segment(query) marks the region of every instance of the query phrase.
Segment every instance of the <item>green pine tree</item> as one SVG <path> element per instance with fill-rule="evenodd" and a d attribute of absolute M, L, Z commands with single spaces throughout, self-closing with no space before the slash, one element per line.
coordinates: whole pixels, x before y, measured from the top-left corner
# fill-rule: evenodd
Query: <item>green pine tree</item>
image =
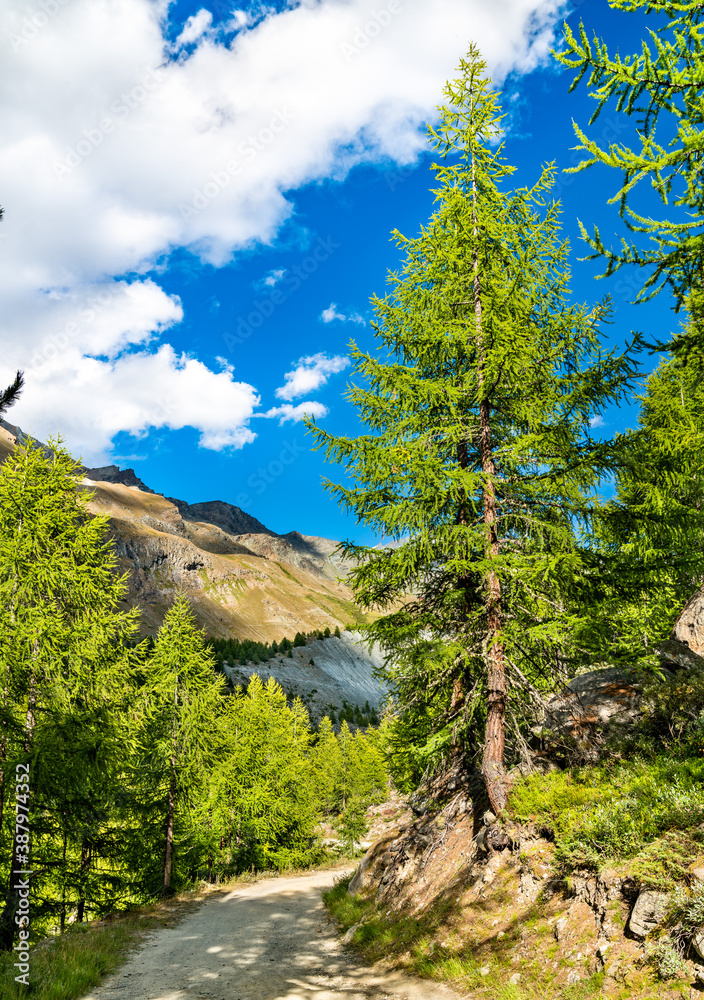
<path fill-rule="evenodd" d="M 245 693 L 240 687 L 227 699 L 222 716 L 223 747 L 214 776 L 217 787 L 214 797 L 217 807 L 215 827 L 230 853 L 228 863 L 234 861 L 237 869 L 279 867 L 308 864 L 315 857 L 315 827 L 320 812 L 310 752 L 311 734 L 307 712 L 298 698 L 288 705 L 286 695 L 272 677 L 265 683 L 256 675 L 252 675 Z"/>
<path fill-rule="evenodd" d="M 704 365 L 700 357 L 690 356 L 688 360 L 678 354 L 663 361 L 648 378 L 642 395 L 638 429 L 627 434 L 623 442 L 624 456 L 616 480 L 616 498 L 605 506 L 599 525 L 599 536 L 612 570 L 603 582 L 602 607 L 594 617 L 600 632 L 591 642 L 618 660 L 657 667 L 657 646 L 667 638 L 680 609 L 704 580 Z M 692 321 L 686 335 L 693 336 Z"/>
<path fill-rule="evenodd" d="M 42 895 L 47 913 L 57 909 L 56 894 L 65 883 L 66 867 L 57 863 L 55 837 L 69 836 L 69 864 L 87 829 L 95 830 L 95 816 L 107 812 L 114 788 L 104 772 L 102 784 L 98 768 L 113 758 L 116 705 L 119 709 L 130 683 L 130 645 L 136 629 L 136 613 L 117 610 L 126 590 L 118 575 L 106 517 L 91 517 L 85 504 L 89 494 L 77 492 L 78 465 L 59 443 L 44 451 L 29 442 L 17 448 L 0 469 L 0 777 L 0 803 L 4 804 L 8 792 L 6 777 L 18 762 L 30 765 L 29 796 L 31 849 L 38 874 L 31 890 Z M 11 948 L 17 899 L 10 872 L 30 865 L 28 856 L 21 865 L 16 842 L 0 807 L 0 837 L 11 858 L 2 870 L 5 902 L 0 922 L 0 949 Z M 80 755 L 90 742 L 99 748 L 93 758 Z M 80 815 L 71 832 L 66 824 Z"/>
<path fill-rule="evenodd" d="M 164 617 L 148 665 L 151 689 L 147 717 L 142 735 L 143 758 L 148 764 L 154 777 L 155 795 L 161 803 L 163 839 L 161 895 L 169 895 L 173 891 L 174 849 L 177 822 L 192 800 L 197 800 L 207 786 L 206 774 L 214 762 L 219 740 L 218 718 L 223 705 L 222 684 L 215 676 L 213 658 L 202 632 L 198 629 L 187 598 L 180 594 Z M 183 816 L 183 826 L 188 827 L 188 816 Z"/>
<path fill-rule="evenodd" d="M 563 656 L 572 628 L 561 595 L 584 569 L 576 532 L 590 525 L 597 483 L 613 462 L 613 448 L 592 438 L 589 421 L 630 387 L 634 366 L 627 355 L 603 352 L 598 328 L 609 307 L 568 306 L 567 244 L 559 236 L 559 204 L 548 201 L 554 168 L 547 167 L 534 188 L 504 189 L 513 169 L 502 159 L 500 106 L 477 50 L 473 47 L 457 81 L 448 85 L 440 123 L 429 135 L 442 161 L 436 166 L 438 210 L 417 238 L 395 236 L 406 255 L 401 272 L 391 276 L 392 294 L 375 302 L 380 357 L 352 348 L 356 373 L 364 380 L 350 394 L 370 432 L 357 438 L 335 437 L 310 422 L 318 444 L 330 458 L 345 465 L 356 485 L 328 485 L 340 502 L 371 528 L 401 544 L 373 549 L 346 543 L 345 552 L 360 562 L 350 573 L 358 603 L 388 612 L 367 629 L 389 654 L 388 676 L 403 707 L 411 714 L 429 706 L 434 753 L 466 742 L 472 751 L 479 723 L 484 727 L 481 767 L 494 810 L 506 803 L 504 755 L 508 666 L 515 687 L 544 655 Z"/>

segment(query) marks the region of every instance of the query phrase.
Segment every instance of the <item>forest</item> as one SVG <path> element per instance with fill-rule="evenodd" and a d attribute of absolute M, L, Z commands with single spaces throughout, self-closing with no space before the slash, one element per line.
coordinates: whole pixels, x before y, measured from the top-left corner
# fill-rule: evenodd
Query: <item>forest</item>
<path fill-rule="evenodd" d="M 198 628 L 185 598 L 176 598 L 155 640 L 140 639 L 138 612 L 118 610 L 125 583 L 117 576 L 107 518 L 87 516 L 85 495 L 76 491 L 77 465 L 58 442 L 48 454 L 30 443 L 17 449 L 0 469 L 0 523 L 3 606 L 0 643 L 3 680 L 1 755 L 2 781 L 1 846 L 4 886 L 10 884 L 10 871 L 32 868 L 33 932 L 39 934 L 175 891 L 200 880 L 216 881 L 244 871 L 304 867 L 326 857 L 317 826 L 323 817 L 332 817 L 342 844 L 352 851 L 365 832 L 363 809 L 387 795 L 384 729 L 355 730 L 342 721 L 337 734 L 327 717 L 314 730 L 301 701 L 290 702 L 273 679 L 265 684 L 254 674 L 245 691 L 225 684 L 211 643 Z M 12 943 L 19 897 L 6 891 L 1 925 L 5 949 Z M 28 833 L 15 836 L 15 801 L 26 809 Z M 15 781 L 17 766 L 23 767 L 21 785 Z"/>
<path fill-rule="evenodd" d="M 595 116 L 610 104 L 639 121 L 639 148 L 597 145 L 585 124 L 575 128 L 583 160 L 574 170 L 606 167 L 621 183 L 617 201 L 629 238 L 613 251 L 597 230 L 582 229 L 588 252 L 610 275 L 627 266 L 641 276 L 639 300 L 670 294 L 677 328 L 655 343 L 636 335 L 617 347 L 607 339 L 610 301 L 574 303 L 570 291 L 570 248 L 562 234 L 554 163 L 547 163 L 531 185 L 514 187 L 502 140 L 506 114 L 478 48 L 471 46 L 427 134 L 435 161 L 435 212 L 413 237 L 394 232 L 401 262 L 385 296 L 374 297 L 376 351 L 351 346 L 354 380 L 349 395 L 366 430 L 358 436 L 339 435 L 308 417 L 312 445 L 345 470 L 343 482 L 328 481 L 329 493 L 361 523 L 394 545 L 343 545 L 356 602 L 371 616 L 365 637 L 383 648 L 390 699 L 378 726 L 347 709 L 313 727 L 302 704 L 254 675 L 245 689 L 225 684 L 222 664 L 253 665 L 330 634 L 329 629 L 268 644 L 237 638 L 213 640 L 198 630 L 186 599 L 177 595 L 155 640 L 143 639 L 138 612 L 125 609 L 107 518 L 87 515 L 85 493 L 76 492 L 78 466 L 59 440 L 46 452 L 28 442 L 0 468 L 0 906 L 0 949 L 11 948 L 20 900 L 9 873 L 32 870 L 33 933 L 42 934 L 205 881 L 253 870 L 301 868 L 324 860 L 319 823 L 331 818 L 350 852 L 363 836 L 365 807 L 386 797 L 390 780 L 405 794 L 457 765 L 480 777 L 495 815 L 508 808 L 513 769 L 525 759 L 538 709 L 563 682 L 594 665 L 626 666 L 662 681 L 658 650 L 680 609 L 704 580 L 704 341 L 701 92 L 704 58 L 701 5 L 614 0 L 621 11 L 646 7 L 666 22 L 640 54 L 624 57 L 568 27 L 557 57 L 595 97 Z M 637 426 L 607 435 L 597 418 L 628 402 L 638 404 Z M 687 722 L 678 752 L 698 754 L 704 726 L 700 713 Z M 641 183 L 664 214 L 645 216 L 631 206 Z M 26 833 L 16 837 L 16 801 L 26 817 Z"/>

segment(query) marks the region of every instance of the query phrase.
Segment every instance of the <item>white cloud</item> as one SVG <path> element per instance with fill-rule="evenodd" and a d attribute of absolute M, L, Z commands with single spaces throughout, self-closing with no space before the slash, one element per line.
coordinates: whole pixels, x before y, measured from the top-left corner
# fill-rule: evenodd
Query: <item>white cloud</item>
<path fill-rule="evenodd" d="M 285 422 L 290 421 L 296 422 L 302 420 L 304 416 L 309 415 L 319 419 L 326 416 L 329 411 L 325 405 L 316 401 L 307 401 L 294 406 L 289 403 L 284 404 L 278 407 L 272 408 L 262 415 L 268 418 L 279 418 L 279 425 L 283 425 Z"/>
<path fill-rule="evenodd" d="M 326 383 L 330 375 L 338 373 L 350 364 L 349 358 L 342 356 L 329 357 L 323 352 L 299 359 L 294 369 L 285 373 L 285 382 L 284 386 L 277 388 L 275 393 L 277 397 L 286 400 L 291 400 L 299 396 L 313 392 Z"/>
<path fill-rule="evenodd" d="M 357 313 L 346 314 L 338 312 L 336 303 L 332 303 L 329 307 L 323 310 L 320 317 L 323 322 L 327 324 L 335 320 L 344 322 L 365 323 L 363 317 Z"/>
<path fill-rule="evenodd" d="M 605 426 L 605 421 L 603 415 L 596 414 L 591 418 L 589 423 L 591 428 L 599 428 Z"/>
<path fill-rule="evenodd" d="M 264 285 L 271 287 L 275 286 L 285 275 L 285 270 L 281 269 L 277 269 L 271 271 L 264 279 Z"/>
<path fill-rule="evenodd" d="M 4 305 L 0 342 L 0 385 L 18 367 L 28 368 L 28 387 L 11 418 L 45 436 L 62 424 L 70 447 L 98 459 L 107 457 L 114 433 L 153 426 L 142 390 L 147 372 L 165 379 L 164 391 L 192 389 L 187 418 L 207 448 L 248 441 L 247 415 L 256 390 L 193 361 L 183 365 L 162 338 L 181 317 L 181 305 L 144 275 L 157 264 L 163 270 L 173 249 L 188 248 L 202 260 L 220 267 L 239 249 L 272 240 L 294 209 L 287 193 L 324 177 L 341 178 L 357 162 L 412 162 L 425 145 L 423 129 L 470 38 L 481 47 L 498 82 L 510 70 L 525 71 L 547 56 L 561 0 L 404 0 L 397 13 L 381 26 L 375 0 L 322 0 L 273 9 L 262 6 L 256 22 L 235 10 L 228 29 L 214 28 L 205 9 L 186 21 L 178 42 L 192 47 L 166 63 L 168 0 L 74 0 L 42 9 L 23 0 L 4 0 L 0 14 L 1 202 L 7 214 L 0 226 L 0 300 Z M 210 400 L 214 385 L 234 405 L 218 419 Z M 97 310 L 88 301 L 98 295 L 114 297 L 114 307 Z M 157 415 L 154 426 L 173 426 Z"/>
<path fill-rule="evenodd" d="M 259 398 L 252 386 L 234 380 L 231 368 L 215 373 L 198 360 L 177 355 L 170 345 L 164 344 L 155 352 L 140 351 L 124 354 L 114 359 L 87 357 L 70 348 L 29 377 L 21 405 L 32 415 L 31 420 L 18 419 L 19 404 L 12 412 L 12 419 L 40 439 L 59 431 L 67 441 L 80 439 L 82 456 L 87 464 L 97 464 L 104 454 L 105 443 L 122 430 L 139 437 L 152 428 L 178 429 L 190 426 L 199 428 L 201 446 L 218 451 L 226 447 L 239 448 L 255 439 L 248 422 L 259 404 Z"/>
<path fill-rule="evenodd" d="M 190 16 L 187 20 L 181 33 L 177 39 L 175 45 L 177 49 L 196 41 L 201 38 L 210 27 L 212 23 L 212 12 L 201 8 L 195 15 Z"/>

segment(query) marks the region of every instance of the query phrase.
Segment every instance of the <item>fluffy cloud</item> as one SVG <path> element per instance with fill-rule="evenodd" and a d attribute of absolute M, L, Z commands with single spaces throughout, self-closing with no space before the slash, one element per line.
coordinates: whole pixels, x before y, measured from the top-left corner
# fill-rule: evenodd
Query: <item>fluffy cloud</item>
<path fill-rule="evenodd" d="M 292 400 L 300 396 L 313 392 L 325 384 L 330 376 L 339 372 L 349 365 L 349 359 L 344 356 L 338 356 L 328 357 L 324 352 L 299 359 L 294 369 L 285 373 L 285 384 L 276 390 L 276 397 L 286 400 Z"/>
<path fill-rule="evenodd" d="M 306 416 L 312 416 L 317 419 L 325 417 L 329 411 L 325 405 L 317 401 L 307 401 L 294 406 L 289 403 L 270 409 L 263 414 L 266 418 L 279 418 L 279 426 L 288 421 L 295 422 L 301 421 Z"/>
<path fill-rule="evenodd" d="M 361 323 L 365 322 L 362 316 L 357 313 L 353 313 L 348 315 L 338 311 L 336 303 L 331 303 L 329 307 L 323 310 L 320 317 L 325 324 L 335 321 Z"/>
<path fill-rule="evenodd" d="M 28 368 L 28 388 L 11 416 L 43 437 L 62 424 L 69 446 L 97 460 L 108 454 L 113 435 L 122 429 L 142 433 L 150 426 L 195 426 L 205 447 L 239 446 L 252 438 L 247 424 L 257 395 L 254 389 L 193 359 L 183 361 L 162 339 L 181 316 L 181 306 L 158 286 L 158 272 L 175 248 L 187 248 L 203 261 L 221 267 L 241 248 L 272 240 L 293 209 L 285 193 L 323 177 L 342 177 L 357 162 L 412 161 L 424 144 L 422 130 L 470 37 L 480 45 L 497 80 L 510 69 L 527 70 L 547 55 L 560 0 L 402 0 L 321 0 L 264 12 L 256 22 L 241 13 L 217 29 L 204 9 L 187 20 L 176 43 L 190 48 L 169 59 L 168 0 L 73 0 L 33 6 L 24 0 L 5 0 L 0 15 L 0 108 L 3 124 L 0 170 L 5 221 L 0 224 L 0 298 L 3 303 L 0 384 L 18 367 Z M 176 393 L 178 416 L 156 413 L 144 394 L 157 383 L 159 394 Z M 113 295 L 114 308 L 96 310 L 90 301 Z M 218 415 L 212 401 L 216 397 L 225 405 Z"/>

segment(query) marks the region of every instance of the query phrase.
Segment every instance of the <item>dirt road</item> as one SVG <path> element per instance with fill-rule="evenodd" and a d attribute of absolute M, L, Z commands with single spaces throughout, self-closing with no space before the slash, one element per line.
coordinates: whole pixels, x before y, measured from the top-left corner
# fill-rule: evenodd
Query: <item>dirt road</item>
<path fill-rule="evenodd" d="M 212 897 L 174 928 L 155 931 L 121 969 L 83 1000 L 178 1000 L 201 997 L 213 1000 L 404 1000 L 459 1000 L 458 995 L 438 984 L 421 982 L 367 968 L 341 946 L 335 926 L 328 919 L 319 894 L 341 873 L 328 871 L 302 877 L 267 880 Z"/>

